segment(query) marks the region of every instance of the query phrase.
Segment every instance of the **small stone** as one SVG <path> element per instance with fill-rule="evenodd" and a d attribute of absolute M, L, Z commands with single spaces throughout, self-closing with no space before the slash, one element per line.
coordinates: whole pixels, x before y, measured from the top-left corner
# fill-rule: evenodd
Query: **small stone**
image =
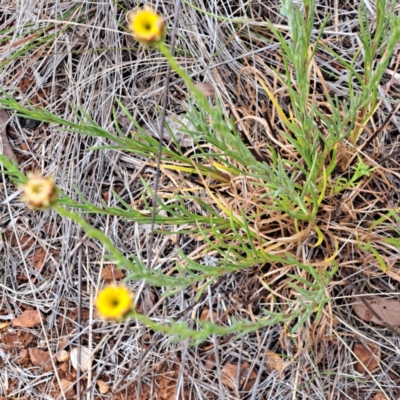
<path fill-rule="evenodd" d="M 70 359 L 70 355 L 68 351 L 64 350 L 62 350 L 58 352 L 56 356 L 58 362 L 62 363 L 68 361 Z"/>
<path fill-rule="evenodd" d="M 32 328 L 37 326 L 40 325 L 41 319 L 42 317 L 39 311 L 35 310 L 26 310 L 17 318 L 13 319 L 12 323 L 15 327 L 16 326 L 27 328 Z"/>
<path fill-rule="evenodd" d="M 52 369 L 52 364 L 50 360 L 50 356 L 49 352 L 41 350 L 37 348 L 29 348 L 29 355 L 33 365 L 40 367 L 42 367 L 45 372 L 51 371 Z"/>
<path fill-rule="evenodd" d="M 61 382 L 61 388 L 67 398 L 69 397 L 73 397 L 75 395 L 74 384 L 74 383 L 69 381 L 65 379 L 61 379 L 60 384 Z"/>
<path fill-rule="evenodd" d="M 83 372 L 87 372 L 91 367 L 93 359 L 91 355 L 91 353 L 87 347 L 81 346 L 81 352 L 80 357 L 81 355 L 80 361 L 81 369 Z M 78 368 L 78 348 L 76 347 L 71 350 L 70 355 L 71 362 L 74 369 L 77 370 Z"/>
<path fill-rule="evenodd" d="M 105 383 L 105 382 L 101 380 L 97 380 L 98 388 L 99 386 L 99 391 L 101 394 L 105 394 L 108 393 L 109 389 L 109 385 Z"/>

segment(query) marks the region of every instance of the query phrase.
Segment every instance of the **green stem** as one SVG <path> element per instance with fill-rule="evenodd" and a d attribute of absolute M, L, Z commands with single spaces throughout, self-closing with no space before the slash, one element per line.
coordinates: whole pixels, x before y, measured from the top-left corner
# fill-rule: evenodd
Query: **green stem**
<path fill-rule="evenodd" d="M 151 271 L 147 270 L 141 262 L 137 259 L 135 259 L 135 263 L 132 262 L 116 249 L 111 240 L 101 231 L 93 227 L 81 217 L 77 214 L 71 211 L 69 211 L 57 204 L 54 207 L 60 216 L 71 219 L 82 227 L 86 233 L 88 237 L 98 240 L 104 245 L 106 249 L 113 257 L 119 267 L 131 270 L 134 274 L 136 279 L 145 279 L 149 284 L 159 286 L 167 286 L 176 282 L 173 278 L 155 274 Z"/>

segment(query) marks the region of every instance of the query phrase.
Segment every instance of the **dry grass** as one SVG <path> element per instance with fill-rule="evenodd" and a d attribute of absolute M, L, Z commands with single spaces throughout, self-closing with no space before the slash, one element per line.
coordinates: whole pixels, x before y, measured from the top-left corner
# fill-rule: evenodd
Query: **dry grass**
<path fill-rule="evenodd" d="M 283 238 L 287 238 L 283 250 L 317 266 L 332 253 L 336 241 L 340 248 L 339 272 L 326 292 L 333 298 L 317 325 L 307 324 L 294 335 L 282 323 L 242 337 L 212 337 L 200 346 L 190 347 L 187 342 L 177 343 L 130 320 L 121 326 L 100 322 L 92 310 L 96 294 L 103 283 L 101 275 L 107 263 L 101 259 L 105 251 L 98 242 L 88 240 L 81 228 L 51 211 L 32 212 L 15 199 L 16 188 L 4 178 L 2 186 L 0 224 L 3 240 L 0 244 L 1 323 L 29 308 L 37 308 L 47 317 L 41 326 L 28 330 L 10 326 L 0 331 L 0 395 L 10 398 L 63 398 L 61 392 L 53 393 L 59 379 L 77 380 L 83 398 L 170 399 L 372 399 L 377 392 L 384 392 L 388 399 L 399 398 L 399 335 L 396 330 L 367 323 L 355 316 L 351 306 L 354 298 L 374 294 L 397 299 L 400 293 L 398 250 L 382 239 L 399 235 L 391 219 L 381 232 L 369 233 L 370 223 L 391 210 L 398 210 L 399 163 L 387 155 L 400 151 L 398 140 L 400 128 L 398 111 L 375 139 L 366 145 L 362 154 L 376 169 L 374 175 L 361 181 L 356 188 L 337 196 L 327 197 L 319 215 L 320 228 L 331 240 L 323 251 L 305 245 L 316 240 L 300 225 L 304 237 L 297 236 L 292 220 L 279 214 L 248 221 L 251 227 L 270 242 L 277 254 Z M 140 48 L 120 28 L 126 15 L 114 2 L 26 1 L 3 0 L 0 30 L 14 29 L 3 37 L 13 37 L 0 47 L 1 87 L 22 103 L 34 102 L 70 121 L 79 122 L 70 105 L 81 107 L 106 130 L 115 132 L 112 110 L 118 97 L 144 128 L 158 117 L 167 62 L 159 53 Z M 271 159 L 265 143 L 274 143 L 289 160 L 297 157 L 283 137 L 278 136 L 279 124 L 275 109 L 255 78 L 255 71 L 265 80 L 286 112 L 289 100 L 271 68 L 283 66 L 277 44 L 263 19 L 269 18 L 282 33 L 288 31 L 276 1 L 214 2 L 195 0 L 194 6 L 224 18 L 217 19 L 183 4 L 178 27 L 177 60 L 196 82 L 211 82 L 227 114 L 235 119 L 244 141 L 260 159 Z M 94 205 L 106 201 L 109 206 L 117 204 L 113 190 L 137 208 L 143 208 L 141 176 L 151 185 L 155 174 L 154 162 L 117 151 L 87 151 L 92 147 L 107 144 L 103 139 L 78 136 L 46 124 L 34 129 L 23 127 L 24 120 L 12 118 L 8 135 L 22 171 L 40 169 L 55 177 L 60 188 L 78 202 L 76 186 Z M 128 282 L 138 294 L 140 308 L 160 322 L 169 317 L 195 324 L 193 318 L 212 308 L 212 317 L 225 322 L 232 318 L 254 320 L 272 301 L 294 296 L 287 284 L 287 273 L 304 274 L 295 267 L 265 265 L 224 276 L 196 302 L 192 289 L 163 301 L 161 290 L 146 288 L 141 282 Z M 357 35 L 358 3 L 337 1 L 318 3 L 315 30 L 327 15 L 331 14 L 322 40 L 349 62 L 360 47 Z M 68 350 L 80 343 L 96 351 L 94 369 L 80 377 L 55 368 L 47 372 L 19 364 L 20 348 L 41 347 L 55 353 L 63 338 Z M 87 220 L 108 235 L 119 250 L 147 262 L 148 227 L 109 216 L 87 216 Z M 204 242 L 185 234 L 176 238 L 156 235 L 153 245 L 158 267 L 176 263 L 178 250 L 210 266 L 217 254 L 204 254 Z M 314 101 L 319 102 L 324 88 L 345 98 L 346 77 L 338 64 L 321 46 L 314 57 L 322 73 L 314 78 Z M 365 130 L 365 139 L 382 126 L 400 96 L 400 85 L 396 75 L 400 54 L 398 48 L 379 89 L 383 102 Z M 262 191 L 252 182 L 239 177 L 220 189 L 234 213 L 252 211 Z M 354 343 L 373 343 L 382 350 L 378 371 L 362 374 L 355 371 Z M 222 371 L 228 363 L 242 365 L 246 361 L 254 373 L 252 386 L 227 390 Z M 178 115 L 185 109 L 186 88 L 175 75 L 170 88 L 169 113 Z M 385 274 L 371 254 L 358 250 L 356 232 L 360 241 L 370 241 L 390 267 Z M 182 177 L 166 171 L 162 174 L 160 196 L 179 188 Z M 281 355 L 286 367 L 281 373 L 268 369 L 268 350 Z M 174 1 L 163 0 L 157 7 L 171 27 Z M 100 396 L 96 384 L 97 378 L 110 383 L 110 393 Z M 243 25 L 227 20 L 245 15 L 254 21 Z M 133 128 L 122 114 L 118 119 L 126 134 Z M 117 4 L 130 10 L 134 2 L 123 1 Z M 31 49 L 16 57 L 26 43 L 33 45 Z M 38 38 L 30 35 L 50 26 Z M 266 280 L 274 295 L 264 289 Z M 362 63 L 353 67 L 362 73 Z M 73 21 L 68 26 L 59 20 Z"/>

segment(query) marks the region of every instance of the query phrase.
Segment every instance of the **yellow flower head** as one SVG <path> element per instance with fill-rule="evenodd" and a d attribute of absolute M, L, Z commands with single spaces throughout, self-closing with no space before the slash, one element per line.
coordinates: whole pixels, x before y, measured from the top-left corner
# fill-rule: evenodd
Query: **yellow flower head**
<path fill-rule="evenodd" d="M 142 9 L 138 9 L 132 12 L 128 12 L 129 29 L 135 38 L 137 40 L 145 44 L 154 44 L 158 42 L 162 39 L 164 31 L 164 23 L 163 18 L 159 15 L 150 7 L 146 6 L 146 7 Z"/>
<path fill-rule="evenodd" d="M 30 208 L 45 208 L 51 205 L 56 202 L 57 198 L 56 187 L 54 181 L 52 177 L 48 177 L 46 178 L 40 175 L 36 174 L 28 174 L 28 179 L 26 183 L 21 186 L 23 193 L 21 200 L 26 201 Z"/>
<path fill-rule="evenodd" d="M 105 319 L 120 320 L 132 309 L 133 305 L 133 299 L 130 292 L 126 288 L 122 286 L 110 285 L 101 290 L 98 295 L 96 303 L 99 314 Z"/>

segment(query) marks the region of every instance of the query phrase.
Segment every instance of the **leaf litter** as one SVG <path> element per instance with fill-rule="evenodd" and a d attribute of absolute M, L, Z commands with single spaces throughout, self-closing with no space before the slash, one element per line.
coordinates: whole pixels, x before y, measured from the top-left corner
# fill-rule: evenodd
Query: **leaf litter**
<path fill-rule="evenodd" d="M 369 305 L 375 313 L 375 314 L 363 303 L 356 303 L 352 305 L 354 311 L 357 316 L 363 320 L 383 327 L 385 323 L 392 327 L 400 327 L 400 300 L 388 299 L 379 299 L 371 300 L 369 297 L 368 301 Z M 379 318 L 375 315 L 376 313 L 379 317 Z"/>
<path fill-rule="evenodd" d="M 370 343 L 365 344 L 361 343 L 354 344 L 353 350 L 357 360 L 355 367 L 356 371 L 360 373 L 365 373 L 366 371 L 373 372 L 378 368 L 380 364 L 381 354 L 380 348 Z"/>

